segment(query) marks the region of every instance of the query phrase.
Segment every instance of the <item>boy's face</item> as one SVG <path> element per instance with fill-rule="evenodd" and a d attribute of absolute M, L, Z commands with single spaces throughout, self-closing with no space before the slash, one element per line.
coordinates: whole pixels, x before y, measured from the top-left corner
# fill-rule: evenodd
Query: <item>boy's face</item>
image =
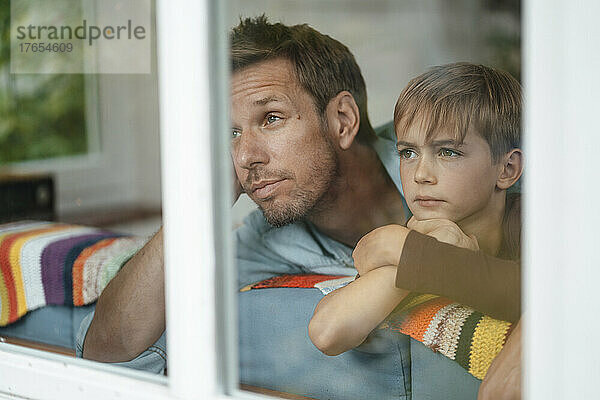
<path fill-rule="evenodd" d="M 470 127 L 462 143 L 456 143 L 451 132 L 447 130 L 441 130 L 430 143 L 425 144 L 425 132 L 414 124 L 406 132 L 400 132 L 396 126 L 398 142 L 397 146 L 400 157 L 400 172 L 403 189 L 408 205 L 417 220 L 436 219 L 448 219 L 460 225 L 483 218 L 492 213 L 491 200 L 496 190 L 496 183 L 501 171 L 502 163 L 492 164 L 491 153 L 488 143 Z"/>

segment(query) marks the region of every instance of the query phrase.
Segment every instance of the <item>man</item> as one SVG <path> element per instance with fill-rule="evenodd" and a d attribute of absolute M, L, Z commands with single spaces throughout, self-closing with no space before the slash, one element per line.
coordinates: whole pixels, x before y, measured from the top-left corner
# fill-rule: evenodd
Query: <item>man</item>
<path fill-rule="evenodd" d="M 388 129 L 378 139 L 368 120 L 365 83 L 354 58 L 345 46 L 305 25 L 291 27 L 268 23 L 265 17 L 243 20 L 232 32 L 232 159 L 241 189 L 259 205 L 260 211 L 254 212 L 235 233 L 240 287 L 279 274 L 300 273 L 355 274 L 351 256 L 353 247 L 363 235 L 379 226 L 405 223 L 406 218 L 398 180 L 398 161 L 395 155 L 393 129 Z M 107 287 L 98 301 L 95 313 L 83 322 L 78 348 L 83 357 L 106 362 L 123 362 L 139 368 L 160 371 L 164 365 L 164 350 L 153 343 L 164 341 L 165 322 L 162 253 L 162 235 L 160 231 L 136 256 L 129 261 Z M 290 350 L 281 340 L 295 338 L 299 357 L 315 357 L 308 361 L 291 359 L 289 363 L 324 372 L 315 376 L 293 374 L 306 395 L 344 395 L 344 382 L 334 380 L 341 369 L 346 368 L 348 380 L 357 382 L 356 386 L 348 385 L 354 397 L 370 394 L 361 392 L 361 379 L 353 379 L 352 373 L 371 373 L 367 362 L 394 363 L 397 368 L 379 386 L 379 397 L 410 397 L 410 384 L 408 339 L 394 343 L 395 353 L 389 356 L 369 350 L 333 361 L 324 361 L 305 335 L 307 323 L 318 298 L 307 299 L 292 290 L 287 302 L 305 307 L 292 314 L 283 312 L 280 318 L 289 318 L 290 324 L 298 323 L 293 330 L 285 324 L 271 328 L 278 319 L 270 314 L 262 325 L 243 318 L 262 312 L 255 294 L 240 298 L 241 376 L 244 383 L 261 384 L 256 371 L 274 364 L 272 359 L 250 366 L 261 354 L 255 350 L 269 339 L 271 357 Z M 259 334 L 256 329 L 271 329 Z"/>

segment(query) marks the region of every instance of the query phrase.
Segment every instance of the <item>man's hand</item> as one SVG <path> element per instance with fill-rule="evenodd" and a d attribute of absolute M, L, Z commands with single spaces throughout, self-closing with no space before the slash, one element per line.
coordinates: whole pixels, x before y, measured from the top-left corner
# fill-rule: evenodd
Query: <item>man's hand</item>
<path fill-rule="evenodd" d="M 235 171 L 235 166 L 233 163 L 233 159 L 232 162 L 232 171 L 233 193 L 233 198 L 232 205 L 237 201 L 239 197 L 244 191 L 242 187 Z"/>
<path fill-rule="evenodd" d="M 413 216 L 408 222 L 407 227 L 420 233 L 436 238 L 438 241 L 450 244 L 455 246 L 469 249 L 475 251 L 479 250 L 478 241 L 474 235 L 466 235 L 457 224 L 449 220 L 444 219 L 416 220 Z"/>
<path fill-rule="evenodd" d="M 521 329 L 519 321 L 512 333 L 507 340 L 505 345 L 501 351 L 492 363 L 479 389 L 478 400 L 521 400 Z"/>
<path fill-rule="evenodd" d="M 361 276 L 372 270 L 379 267 L 392 265 L 396 266 L 398 265 L 406 237 L 408 235 L 409 229 L 400 225 L 388 225 L 375 229 L 360 239 L 352 254 L 355 266 Z"/>

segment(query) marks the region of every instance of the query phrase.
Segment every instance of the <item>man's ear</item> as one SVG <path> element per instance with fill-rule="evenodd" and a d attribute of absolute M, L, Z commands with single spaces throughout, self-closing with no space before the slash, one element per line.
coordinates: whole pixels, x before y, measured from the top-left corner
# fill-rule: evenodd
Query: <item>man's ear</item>
<path fill-rule="evenodd" d="M 360 122 L 360 114 L 359 109 L 351 93 L 347 91 L 342 91 L 329 101 L 326 113 L 328 122 L 329 132 L 332 136 L 335 143 L 343 150 L 349 149 L 353 142 L 359 130 Z"/>
<path fill-rule="evenodd" d="M 509 188 L 518 181 L 522 174 L 524 165 L 523 153 L 522 150 L 517 148 L 518 149 L 513 149 L 504 156 L 501 161 L 501 167 L 499 176 L 496 185 L 498 189 L 505 190 Z"/>

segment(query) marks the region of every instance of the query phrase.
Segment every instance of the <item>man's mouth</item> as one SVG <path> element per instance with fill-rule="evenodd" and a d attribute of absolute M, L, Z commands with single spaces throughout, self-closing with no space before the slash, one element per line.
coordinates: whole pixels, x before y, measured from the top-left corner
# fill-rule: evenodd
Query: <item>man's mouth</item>
<path fill-rule="evenodd" d="M 417 196 L 414 198 L 414 202 L 418 204 L 419 206 L 424 207 L 435 207 L 440 205 L 445 202 L 444 200 L 437 198 L 429 196 Z"/>
<path fill-rule="evenodd" d="M 252 184 L 250 188 L 252 194 L 254 198 L 262 200 L 266 199 L 272 196 L 277 189 L 282 183 L 286 179 L 274 179 L 272 180 L 262 180 L 258 182 Z"/>

